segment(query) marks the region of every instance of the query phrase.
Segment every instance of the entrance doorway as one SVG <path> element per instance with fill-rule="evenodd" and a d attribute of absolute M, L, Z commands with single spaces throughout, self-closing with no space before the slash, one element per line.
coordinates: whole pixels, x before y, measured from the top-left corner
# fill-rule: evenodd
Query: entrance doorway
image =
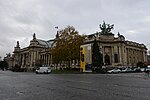
<path fill-rule="evenodd" d="M 106 65 L 110 65 L 110 57 L 107 53 L 105 56 L 105 63 Z"/>

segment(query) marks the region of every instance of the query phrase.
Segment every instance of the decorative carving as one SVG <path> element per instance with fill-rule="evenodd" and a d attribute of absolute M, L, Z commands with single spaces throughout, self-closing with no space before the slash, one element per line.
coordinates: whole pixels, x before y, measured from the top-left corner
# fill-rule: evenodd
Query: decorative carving
<path fill-rule="evenodd" d="M 16 47 L 20 47 L 19 42 L 18 40 L 17 43 Z"/>
<path fill-rule="evenodd" d="M 121 36 L 119 32 L 118 33 L 118 37 L 120 37 Z"/>
<path fill-rule="evenodd" d="M 36 34 L 34 32 L 33 36 L 33 40 L 36 40 Z"/>

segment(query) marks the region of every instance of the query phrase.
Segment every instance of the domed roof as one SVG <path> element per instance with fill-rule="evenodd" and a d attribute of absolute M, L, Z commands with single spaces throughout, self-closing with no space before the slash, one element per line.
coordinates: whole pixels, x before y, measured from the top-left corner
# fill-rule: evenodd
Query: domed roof
<path fill-rule="evenodd" d="M 40 45 L 47 48 L 51 48 L 54 42 L 53 40 L 49 40 L 47 41 L 39 39 L 37 39 L 37 41 L 39 44 Z"/>

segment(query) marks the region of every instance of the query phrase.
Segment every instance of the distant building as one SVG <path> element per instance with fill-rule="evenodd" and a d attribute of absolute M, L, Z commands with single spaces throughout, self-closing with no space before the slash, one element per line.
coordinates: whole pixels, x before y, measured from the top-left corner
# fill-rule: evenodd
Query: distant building
<path fill-rule="evenodd" d="M 29 46 L 24 48 L 20 48 L 19 41 L 17 41 L 17 45 L 14 47 L 14 51 L 12 56 L 10 57 L 5 57 L 6 61 L 8 62 L 10 67 L 15 65 L 16 64 L 22 67 L 23 68 L 27 68 L 27 70 L 32 70 L 38 66 L 41 65 L 46 64 L 44 65 L 49 65 L 49 67 L 52 63 L 52 57 L 51 52 L 50 52 L 54 42 L 54 40 L 44 41 L 46 40 L 37 39 L 35 34 L 34 32 L 33 38 L 30 42 Z"/>
<path fill-rule="evenodd" d="M 102 34 L 101 32 L 97 32 L 97 33 L 89 35 L 86 39 L 83 45 L 91 44 L 93 45 L 95 38 L 99 46 L 100 52 L 102 53 L 103 57 L 103 63 L 107 66 L 137 66 L 135 65 L 139 62 L 147 62 L 147 49 L 145 45 L 144 44 L 140 44 L 132 41 L 125 40 L 125 37 L 122 35 L 119 34 L 119 32 L 117 37 L 114 37 L 114 34 Z"/>

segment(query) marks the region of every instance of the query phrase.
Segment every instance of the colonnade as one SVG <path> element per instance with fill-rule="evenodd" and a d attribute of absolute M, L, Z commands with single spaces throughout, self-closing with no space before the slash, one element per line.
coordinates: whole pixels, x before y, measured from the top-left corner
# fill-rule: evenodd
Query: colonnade
<path fill-rule="evenodd" d="M 114 45 L 110 46 L 104 45 L 99 47 L 101 48 L 100 49 L 103 56 L 103 60 L 104 64 L 106 59 L 105 58 L 105 57 L 107 54 L 110 58 L 110 65 L 114 66 L 118 65 L 129 66 L 137 66 L 135 65 L 139 62 L 143 62 L 148 61 L 145 59 L 147 59 L 146 55 L 146 51 L 142 50 L 144 49 L 136 48 L 126 47 L 125 45 L 121 46 L 112 46 Z M 115 62 L 115 54 L 116 54 L 118 58 L 118 62 Z"/>
<path fill-rule="evenodd" d="M 30 52 L 23 52 L 20 54 L 19 61 L 21 67 L 23 68 L 32 69 L 38 65 L 44 65 L 42 64 L 50 66 L 52 63 L 52 55 L 49 53 L 40 53 L 37 51 L 32 51 Z"/>
<path fill-rule="evenodd" d="M 127 48 L 126 50 L 127 54 L 126 52 L 127 58 L 127 65 L 134 65 L 134 66 L 139 62 L 143 62 L 148 61 L 145 59 L 147 59 L 146 55 L 146 51 L 138 49 L 131 48 Z"/>

